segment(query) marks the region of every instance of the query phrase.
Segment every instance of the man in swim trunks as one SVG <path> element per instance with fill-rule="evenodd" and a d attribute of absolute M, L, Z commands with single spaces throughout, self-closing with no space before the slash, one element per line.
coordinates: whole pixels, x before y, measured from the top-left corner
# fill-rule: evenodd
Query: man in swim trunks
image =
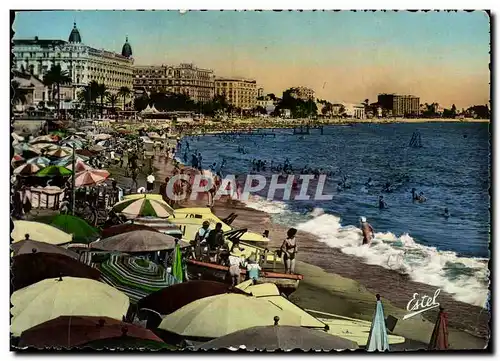
<path fill-rule="evenodd" d="M 361 228 L 363 233 L 363 245 L 368 244 L 370 244 L 374 236 L 374 230 L 372 226 L 368 223 L 365 217 L 360 217 Z"/>

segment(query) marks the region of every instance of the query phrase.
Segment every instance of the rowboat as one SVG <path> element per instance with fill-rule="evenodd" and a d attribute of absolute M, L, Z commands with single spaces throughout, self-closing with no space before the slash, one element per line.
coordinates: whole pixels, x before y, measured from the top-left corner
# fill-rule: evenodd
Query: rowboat
<path fill-rule="evenodd" d="M 199 261 L 197 260 L 189 259 L 187 262 L 187 270 L 190 279 L 198 279 L 218 281 L 231 284 L 231 279 L 229 275 L 229 267 L 217 264 Z M 298 274 L 287 274 L 263 270 L 260 273 L 257 284 L 272 283 L 276 285 L 279 291 L 287 296 L 294 292 L 297 288 L 299 284 L 299 281 L 303 279 L 303 276 Z M 240 268 L 240 277 L 246 278 L 247 274 L 246 269 Z"/>

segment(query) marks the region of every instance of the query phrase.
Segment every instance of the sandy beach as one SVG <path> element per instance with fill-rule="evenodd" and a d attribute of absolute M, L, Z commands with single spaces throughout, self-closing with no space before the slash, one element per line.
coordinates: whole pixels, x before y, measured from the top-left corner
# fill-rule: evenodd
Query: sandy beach
<path fill-rule="evenodd" d="M 425 344 L 429 342 L 437 313 L 437 308 L 403 321 L 402 317 L 407 313 L 406 306 L 414 293 L 433 295 L 436 288 L 429 285 L 411 281 L 405 276 L 378 266 L 367 265 L 358 258 L 344 254 L 317 241 L 312 234 L 300 231 L 297 236 L 300 249 L 296 271 L 304 276 L 297 290 L 290 296 L 291 300 L 303 308 L 371 321 L 375 305 L 375 293 L 381 294 L 386 315 L 391 315 L 399 319 L 393 333 Z M 489 315 L 487 310 L 458 301 L 442 291 L 438 300 L 448 313 L 450 330 L 449 339 L 451 349 L 483 349 L 487 344 Z M 266 229 L 270 231 L 270 240 L 269 249 L 278 249 L 286 233 L 286 228 L 271 221 L 267 213 L 252 209 L 239 202 L 228 202 L 220 200 L 216 202 L 213 212 L 222 219 L 234 211 L 238 215 L 232 226 L 239 228 L 247 228 L 252 231 L 259 233 Z M 172 175 L 173 165 L 170 159 L 166 161 L 164 157 L 156 156 L 153 162 L 156 177 L 155 192 L 158 192 L 160 183 L 168 176 Z M 122 186 L 129 187 L 131 183 L 129 178 L 124 177 L 123 169 L 112 169 L 112 174 Z M 200 199 L 196 201 L 185 201 L 182 206 L 206 207 L 207 199 Z M 138 180 L 140 186 L 145 184 L 145 176 L 141 175 Z"/>

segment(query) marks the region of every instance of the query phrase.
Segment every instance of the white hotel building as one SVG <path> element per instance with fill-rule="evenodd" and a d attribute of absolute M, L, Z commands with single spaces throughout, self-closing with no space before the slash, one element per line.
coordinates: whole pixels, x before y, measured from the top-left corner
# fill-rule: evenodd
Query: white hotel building
<path fill-rule="evenodd" d="M 40 39 L 36 37 L 32 39 L 13 39 L 14 64 L 12 69 L 33 74 L 41 80 L 53 65 L 59 64 L 63 71 L 67 71 L 72 80 L 71 90 L 61 95 L 61 100 L 76 100 L 78 89 L 87 85 L 92 81 L 105 84 L 110 92 L 117 92 L 121 87 L 125 86 L 132 90 L 133 86 L 133 65 L 132 50 L 127 38 L 120 54 L 105 50 L 99 50 L 83 44 L 82 39 L 75 23 L 67 41 Z"/>

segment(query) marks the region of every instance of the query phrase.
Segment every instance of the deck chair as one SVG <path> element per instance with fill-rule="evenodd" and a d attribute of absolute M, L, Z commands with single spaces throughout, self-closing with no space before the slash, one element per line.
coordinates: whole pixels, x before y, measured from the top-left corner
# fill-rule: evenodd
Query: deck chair
<path fill-rule="evenodd" d="M 223 219 L 222 218 L 222 222 L 226 223 L 227 225 L 231 225 L 232 222 L 236 219 L 237 215 L 238 214 L 233 213 L 232 212 L 229 216 Z"/>
<path fill-rule="evenodd" d="M 162 316 L 157 312 L 151 309 L 146 308 L 142 308 L 137 312 L 137 316 L 140 321 L 142 321 L 146 320 L 146 328 L 149 329 L 155 329 L 159 326 L 162 321 Z"/>

